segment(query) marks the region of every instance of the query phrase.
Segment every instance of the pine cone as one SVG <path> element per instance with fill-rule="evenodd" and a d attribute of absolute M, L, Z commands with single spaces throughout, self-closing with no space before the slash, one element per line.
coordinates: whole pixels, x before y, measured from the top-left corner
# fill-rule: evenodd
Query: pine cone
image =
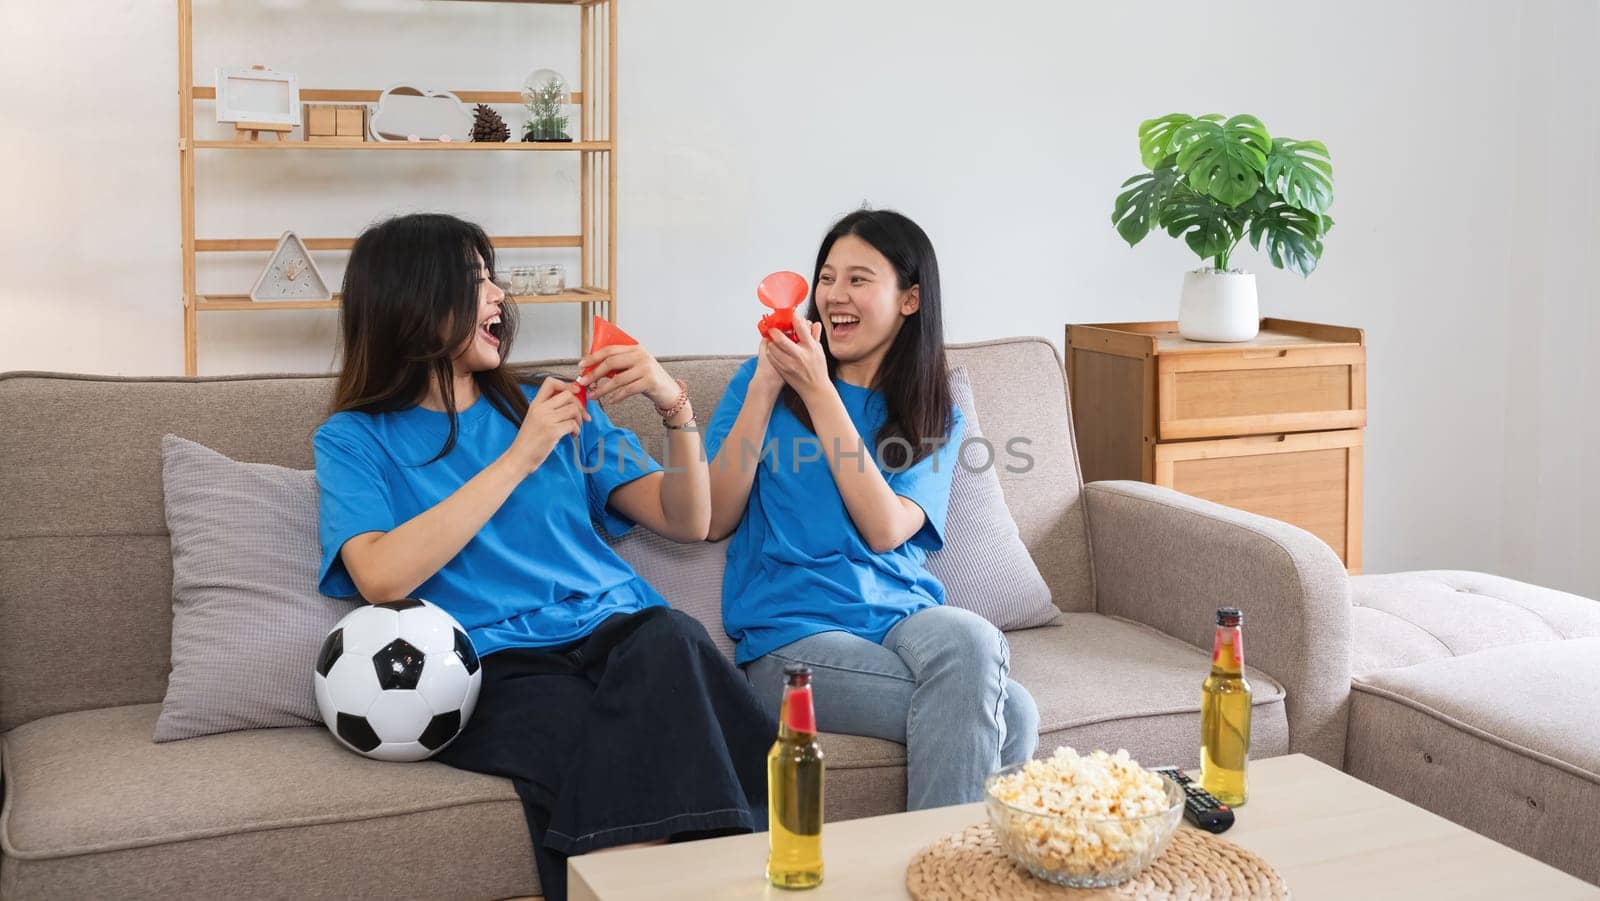
<path fill-rule="evenodd" d="M 475 107 L 475 112 L 472 136 L 473 142 L 503 142 L 508 140 L 510 136 L 509 128 L 501 116 L 487 105 L 479 103 Z"/>

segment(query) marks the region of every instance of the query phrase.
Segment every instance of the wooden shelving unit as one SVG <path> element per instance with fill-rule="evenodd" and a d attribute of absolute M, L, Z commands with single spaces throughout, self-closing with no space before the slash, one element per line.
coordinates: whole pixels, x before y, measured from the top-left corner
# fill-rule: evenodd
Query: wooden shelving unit
<path fill-rule="evenodd" d="M 580 248 L 579 286 L 557 295 L 512 297 L 519 304 L 580 304 L 579 352 L 589 345 L 592 316 L 598 312 L 615 323 L 618 309 L 613 288 L 616 278 L 616 0 L 425 0 L 429 2 L 500 2 L 577 7 L 581 19 L 579 90 L 571 92 L 571 103 L 579 108 L 579 136 L 569 143 L 410 143 L 317 143 L 298 140 L 195 140 L 195 102 L 215 100 L 215 86 L 194 84 L 192 0 L 178 0 L 178 57 L 180 199 L 182 244 L 185 374 L 197 375 L 200 313 L 281 311 L 338 308 L 340 297 L 324 301 L 253 302 L 246 294 L 200 294 L 197 288 L 197 255 L 203 253 L 271 253 L 277 238 L 201 238 L 196 235 L 195 165 L 197 156 L 213 151 L 292 152 L 493 152 L 576 153 L 580 155 L 580 233 L 575 235 L 491 235 L 496 249 Z M 374 89 L 301 88 L 301 102 L 376 102 L 381 91 Z M 463 90 L 454 92 L 464 104 L 521 103 L 519 91 Z M 347 251 L 353 246 L 354 237 L 302 238 L 310 251 Z M 266 230 L 275 234 L 283 231 L 280 225 Z"/>

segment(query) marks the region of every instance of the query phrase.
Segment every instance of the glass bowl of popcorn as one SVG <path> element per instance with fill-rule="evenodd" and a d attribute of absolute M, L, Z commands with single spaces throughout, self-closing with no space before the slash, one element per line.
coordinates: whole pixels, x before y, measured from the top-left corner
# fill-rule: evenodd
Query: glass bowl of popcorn
<path fill-rule="evenodd" d="M 1146 771 L 1122 749 L 1112 755 L 1100 750 L 1083 756 L 1070 748 L 1059 748 L 1053 756 L 1006 767 L 985 781 L 985 804 L 998 841 L 1012 860 L 1037 877 L 1056 884 L 1082 888 L 1108 887 L 1130 880 L 1162 854 L 1181 820 L 1185 796 L 1181 787 L 1169 777 Z"/>

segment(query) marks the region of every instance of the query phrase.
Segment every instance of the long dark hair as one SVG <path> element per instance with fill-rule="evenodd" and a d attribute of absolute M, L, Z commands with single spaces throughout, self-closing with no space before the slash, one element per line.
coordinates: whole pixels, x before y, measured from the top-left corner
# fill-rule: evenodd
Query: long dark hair
<path fill-rule="evenodd" d="M 949 389 L 943 329 L 938 264 L 930 239 L 914 221 L 896 211 L 863 209 L 848 214 L 831 227 L 819 248 L 812 280 L 813 294 L 805 313 L 807 321 L 819 318 L 815 286 L 833 245 L 842 237 L 854 236 L 868 243 L 891 263 L 901 292 L 920 285 L 918 310 L 905 318 L 870 387 L 883 395 L 886 405 L 886 419 L 872 440 L 881 463 L 897 471 L 906 469 L 935 451 L 924 439 L 941 440 L 952 427 L 952 399 Z M 797 393 L 785 385 L 782 402 L 810 430 L 815 431 L 811 417 Z M 836 377 L 838 362 L 828 345 L 826 328 L 821 337 L 830 379 Z M 910 451 L 904 445 L 890 439 L 904 439 Z"/>
<path fill-rule="evenodd" d="M 421 213 L 395 217 L 366 229 L 354 243 L 345 273 L 341 306 L 342 360 L 331 411 L 390 412 L 414 406 L 426 394 L 431 380 L 438 384 L 449 420 L 448 440 L 430 463 L 450 453 L 458 434 L 452 359 L 458 348 L 473 337 L 479 318 L 478 257 L 492 277 L 495 263 L 493 246 L 481 227 L 447 214 Z M 520 425 L 529 405 L 517 379 L 504 365 L 516 333 L 516 304 L 502 305 L 498 368 L 473 374 L 480 391 L 501 414 Z"/>

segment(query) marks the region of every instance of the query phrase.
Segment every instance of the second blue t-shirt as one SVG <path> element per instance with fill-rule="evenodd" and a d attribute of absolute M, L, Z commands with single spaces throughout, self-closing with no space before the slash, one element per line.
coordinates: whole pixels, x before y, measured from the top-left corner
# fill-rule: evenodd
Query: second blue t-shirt
<path fill-rule="evenodd" d="M 899 472 L 883 472 L 891 491 L 921 506 L 927 520 L 921 530 L 898 548 L 878 554 L 869 547 L 851 519 L 818 438 L 780 402 L 775 405 L 762 447 L 734 448 L 733 465 L 757 466 L 745 513 L 729 543 L 723 589 L 724 628 L 736 643 L 736 662 L 744 664 L 801 638 L 827 631 L 843 631 L 879 643 L 893 626 L 915 611 L 943 603 L 943 586 L 925 569 L 925 552 L 941 548 L 953 470 L 964 426 L 959 410 L 952 409 L 953 423 L 947 446 Z M 865 460 L 841 459 L 842 466 L 877 465 L 874 443 L 888 411 L 880 392 L 835 380 L 835 386 L 869 454 Z M 707 457 L 714 460 L 739 414 L 758 361 L 752 357 L 737 370 L 705 431 Z"/>

